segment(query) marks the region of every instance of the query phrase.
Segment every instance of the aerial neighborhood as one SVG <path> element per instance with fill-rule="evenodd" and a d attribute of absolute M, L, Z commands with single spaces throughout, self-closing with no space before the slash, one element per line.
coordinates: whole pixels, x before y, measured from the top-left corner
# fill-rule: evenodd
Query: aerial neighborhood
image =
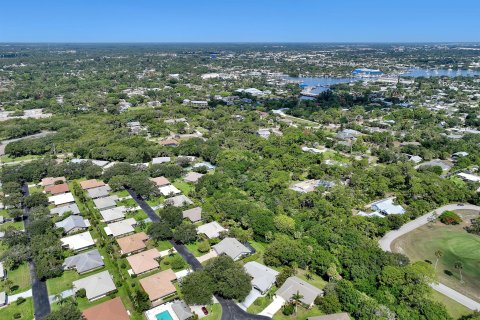
<path fill-rule="evenodd" d="M 326 44 L 257 44 L 45 45 L 31 46 L 14 44 L 0 48 L 0 319 L 77 320 L 196 320 L 264 319 L 285 320 L 410 319 L 424 320 L 477 319 L 480 303 L 480 49 L 474 45 Z"/>

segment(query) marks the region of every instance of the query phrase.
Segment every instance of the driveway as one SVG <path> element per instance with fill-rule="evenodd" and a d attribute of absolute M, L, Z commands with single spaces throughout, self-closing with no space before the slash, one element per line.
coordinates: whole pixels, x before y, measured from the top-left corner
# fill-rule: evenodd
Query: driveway
<path fill-rule="evenodd" d="M 197 260 L 201 263 L 202 263 L 219 255 L 213 250 L 212 250 L 206 254 L 203 255 L 199 257 L 197 257 Z"/>
<path fill-rule="evenodd" d="M 34 307 L 34 311 L 35 319 L 40 320 L 47 316 L 51 312 L 49 299 L 47 287 L 46 282 L 41 280 L 37 278 L 35 269 L 35 265 L 33 261 L 29 261 L 29 268 L 31 280 L 32 288 L 32 292 Z M 24 207 L 24 213 L 25 217 L 24 222 L 25 228 L 30 223 L 29 216 L 29 212 L 28 208 Z M 24 183 L 22 186 L 22 193 L 26 198 L 29 194 L 28 186 Z"/>
<path fill-rule="evenodd" d="M 431 219 L 445 211 L 460 210 L 473 210 L 480 211 L 480 207 L 469 204 L 449 204 L 434 210 L 414 220 L 407 223 L 397 230 L 390 231 L 383 236 L 379 241 L 379 244 L 382 250 L 391 252 L 391 245 L 394 240 L 428 223 Z M 479 303 L 448 287 L 440 283 L 436 284 L 429 285 L 435 290 L 458 302 L 459 303 L 472 310 L 480 310 L 480 303 Z"/>
<path fill-rule="evenodd" d="M 241 302 L 236 304 L 240 307 L 240 308 L 246 311 L 247 310 L 249 306 L 251 306 L 256 299 L 262 296 L 262 295 L 259 291 L 254 288 L 252 288 L 252 289 L 246 298 Z"/>
<path fill-rule="evenodd" d="M 160 218 L 147 202 L 137 195 L 136 192 L 131 189 L 127 189 L 127 190 L 132 198 L 133 199 L 135 200 L 140 207 L 148 216 L 153 222 L 159 222 Z"/>
<path fill-rule="evenodd" d="M 273 317 L 273 315 L 279 311 L 286 302 L 282 297 L 276 295 L 273 300 L 271 304 L 266 307 L 259 315 L 262 315 L 268 317 Z"/>

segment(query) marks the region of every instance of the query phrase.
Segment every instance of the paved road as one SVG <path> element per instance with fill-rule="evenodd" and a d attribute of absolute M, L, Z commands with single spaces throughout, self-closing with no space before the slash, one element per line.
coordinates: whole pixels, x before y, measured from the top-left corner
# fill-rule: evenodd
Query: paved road
<path fill-rule="evenodd" d="M 448 210 L 475 210 L 480 211 L 480 207 L 469 204 L 449 204 L 434 210 L 402 226 L 400 229 L 391 231 L 385 234 L 379 241 L 380 247 L 385 251 L 391 251 L 391 246 L 394 240 L 408 233 L 409 232 L 426 224 L 434 217 Z M 477 302 L 454 290 L 440 283 L 438 284 L 431 284 L 431 287 L 435 290 L 447 296 L 461 304 L 472 310 L 480 310 L 480 303 Z"/>
<path fill-rule="evenodd" d="M 35 269 L 35 265 L 33 261 L 29 261 L 29 267 L 32 287 L 32 291 L 34 307 L 34 311 L 35 319 L 40 320 L 47 316 L 51 312 L 49 299 L 47 287 L 46 282 L 41 280 L 37 278 Z M 25 217 L 24 222 L 25 228 L 30 223 L 29 216 L 29 212 L 28 208 L 24 207 L 24 213 Z M 28 185 L 24 184 L 22 186 L 22 192 L 25 197 L 29 195 Z"/>
<path fill-rule="evenodd" d="M 218 296 L 216 296 L 222 307 L 222 320 L 252 320 L 259 319 L 257 320 L 272 319 L 268 317 L 250 314 L 243 310 L 235 303 L 233 301 L 224 299 Z M 185 245 L 177 243 L 172 239 L 170 241 L 179 254 L 189 263 L 193 270 L 198 270 L 202 268 L 201 264 Z M 131 189 L 127 189 L 129 193 L 132 197 L 152 221 L 156 222 L 160 221 L 160 218 L 147 202 L 142 199 Z"/>

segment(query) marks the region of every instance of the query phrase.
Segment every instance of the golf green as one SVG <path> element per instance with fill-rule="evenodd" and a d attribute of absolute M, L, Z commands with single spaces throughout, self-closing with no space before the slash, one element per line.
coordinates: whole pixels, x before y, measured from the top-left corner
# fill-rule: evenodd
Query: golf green
<path fill-rule="evenodd" d="M 468 233 L 459 226 L 446 226 L 442 224 L 437 224 L 433 226 L 423 226 L 395 240 L 392 247 L 395 252 L 401 252 L 408 256 L 412 261 L 429 260 L 434 266 L 437 260 L 436 252 L 441 251 L 442 255 L 438 260 L 436 271 L 438 281 L 480 302 L 480 238 L 479 236 Z M 456 262 L 461 262 L 462 266 L 461 270 L 455 268 Z M 461 282 L 460 271 L 462 274 L 463 282 Z"/>

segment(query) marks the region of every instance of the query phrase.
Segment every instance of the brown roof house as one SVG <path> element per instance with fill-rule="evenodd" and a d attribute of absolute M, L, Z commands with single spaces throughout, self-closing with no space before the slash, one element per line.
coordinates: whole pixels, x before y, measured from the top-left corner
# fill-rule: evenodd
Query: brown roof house
<path fill-rule="evenodd" d="M 319 316 L 315 316 L 307 318 L 307 320 L 349 320 L 351 319 L 348 314 L 349 313 L 337 313 L 333 314 Z"/>
<path fill-rule="evenodd" d="M 44 191 L 45 193 L 49 193 L 53 195 L 63 194 L 69 192 L 69 188 L 67 183 L 64 183 L 60 184 L 50 185 L 46 187 L 45 187 Z"/>
<path fill-rule="evenodd" d="M 106 184 L 102 181 L 101 181 L 94 179 L 89 179 L 91 180 L 87 180 L 80 182 L 82 189 L 86 190 L 90 189 L 104 186 Z"/>
<path fill-rule="evenodd" d="M 127 261 L 128 261 L 132 269 L 133 274 L 138 275 L 151 271 L 155 269 L 159 268 L 160 264 L 159 264 L 158 260 L 161 256 L 159 251 L 155 248 L 149 250 L 138 253 L 127 257 Z"/>
<path fill-rule="evenodd" d="M 170 184 L 170 181 L 166 178 L 162 176 L 160 177 L 151 178 L 149 179 L 153 182 L 159 187 L 165 186 Z"/>
<path fill-rule="evenodd" d="M 148 240 L 148 236 L 143 232 L 139 232 L 141 233 L 136 233 L 128 236 L 117 239 L 117 242 L 120 248 L 120 253 L 128 255 L 134 253 L 140 252 L 146 248 L 146 243 L 144 243 Z"/>
<path fill-rule="evenodd" d="M 129 316 L 126 309 L 123 304 L 120 298 L 118 296 L 117 298 L 107 301 L 93 307 L 87 309 L 83 311 L 83 317 L 87 320 L 129 320 Z"/>
<path fill-rule="evenodd" d="M 161 299 L 173 295 L 176 291 L 176 289 L 172 282 L 177 279 L 175 274 L 171 269 L 166 270 L 139 280 L 140 284 L 146 293 L 147 293 L 152 304 L 156 305 L 162 302 Z"/>
<path fill-rule="evenodd" d="M 185 177 L 184 176 L 184 181 L 186 182 L 193 183 L 197 183 L 199 179 L 203 176 L 203 174 L 191 171 L 192 172 L 187 173 Z"/>
<path fill-rule="evenodd" d="M 64 177 L 46 177 L 41 180 L 41 185 L 42 187 L 46 187 L 51 185 L 55 185 L 55 183 L 62 182 L 66 183 L 66 178 Z"/>

